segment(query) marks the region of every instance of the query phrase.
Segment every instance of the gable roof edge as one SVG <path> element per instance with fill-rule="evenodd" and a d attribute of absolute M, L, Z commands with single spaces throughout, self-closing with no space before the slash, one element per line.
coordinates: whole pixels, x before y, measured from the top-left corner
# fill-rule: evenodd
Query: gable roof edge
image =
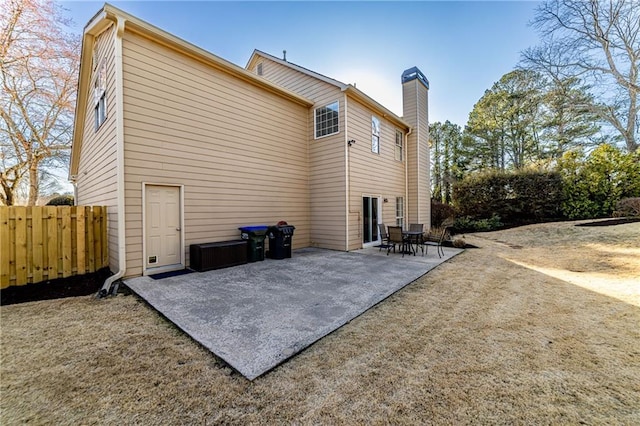
<path fill-rule="evenodd" d="M 276 57 L 255 48 L 245 67 L 247 69 L 256 61 L 258 56 L 261 56 L 277 63 L 295 70 L 307 75 L 344 90 L 348 85 L 339 81 L 298 65 Z"/>
<path fill-rule="evenodd" d="M 303 67 L 271 55 L 255 48 L 245 67 L 247 70 L 261 57 L 268 59 L 277 63 L 295 70 L 339 88 L 341 91 L 358 100 L 387 119 L 393 122 L 400 127 L 407 131 L 411 129 L 410 125 L 400 117 L 378 102 L 351 84 L 346 84 Z"/>
<path fill-rule="evenodd" d="M 314 103 L 302 96 L 256 75 L 237 65 L 125 12 L 105 2 L 102 9 L 98 11 L 84 28 L 81 52 L 81 59 L 75 115 L 74 130 L 72 138 L 72 148 L 69 175 L 71 180 L 77 173 L 86 117 L 86 107 L 88 100 L 88 86 L 91 75 L 91 64 L 93 40 L 101 33 L 120 18 L 124 23 L 125 31 L 132 31 L 199 61 L 291 101 L 310 108 Z"/>

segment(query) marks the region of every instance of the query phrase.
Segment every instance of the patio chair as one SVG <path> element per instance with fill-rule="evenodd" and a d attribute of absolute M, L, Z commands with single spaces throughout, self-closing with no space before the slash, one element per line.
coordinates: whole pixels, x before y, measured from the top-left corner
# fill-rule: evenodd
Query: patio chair
<path fill-rule="evenodd" d="M 419 232 L 421 233 L 414 242 L 418 248 L 419 246 L 423 256 L 425 255 L 426 251 L 426 240 L 424 234 L 424 225 L 422 224 L 410 224 L 409 227 L 409 231 L 412 232 Z"/>
<path fill-rule="evenodd" d="M 379 235 L 381 240 L 381 244 L 378 247 L 381 252 L 382 248 L 389 249 L 391 244 L 389 242 L 389 237 L 386 229 L 387 229 L 383 222 L 382 224 L 378 224 Z"/>
<path fill-rule="evenodd" d="M 396 245 L 398 245 L 403 256 L 407 250 L 407 243 L 402 233 L 402 227 L 398 226 L 388 226 L 388 244 L 390 245 L 387 249 L 387 255 L 389 255 L 392 247 L 395 252 Z"/>
<path fill-rule="evenodd" d="M 410 224 L 409 227 L 409 231 L 414 232 L 422 232 L 423 230 L 424 225 L 422 224 Z"/>
<path fill-rule="evenodd" d="M 443 242 L 448 240 L 451 236 L 451 228 L 454 223 L 454 219 L 455 218 L 451 217 L 444 220 L 441 225 L 442 229 L 437 243 L 437 250 L 439 257 L 445 256 L 444 255 L 443 245 L 442 247 Z"/>

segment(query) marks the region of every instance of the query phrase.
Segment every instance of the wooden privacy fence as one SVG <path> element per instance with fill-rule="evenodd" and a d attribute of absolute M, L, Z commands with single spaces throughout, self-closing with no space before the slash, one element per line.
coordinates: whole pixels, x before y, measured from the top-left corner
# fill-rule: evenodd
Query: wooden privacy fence
<path fill-rule="evenodd" d="M 4 288 L 94 272 L 108 265 L 107 216 L 107 208 L 100 206 L 0 206 L 0 290 Z"/>

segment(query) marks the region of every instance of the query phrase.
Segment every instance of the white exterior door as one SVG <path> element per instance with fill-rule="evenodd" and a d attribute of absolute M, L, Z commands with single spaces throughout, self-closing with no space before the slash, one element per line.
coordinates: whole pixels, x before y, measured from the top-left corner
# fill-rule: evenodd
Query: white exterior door
<path fill-rule="evenodd" d="M 145 190 L 145 269 L 166 267 L 172 265 L 181 266 L 181 235 L 180 198 L 180 187 L 166 186 L 146 185 Z"/>

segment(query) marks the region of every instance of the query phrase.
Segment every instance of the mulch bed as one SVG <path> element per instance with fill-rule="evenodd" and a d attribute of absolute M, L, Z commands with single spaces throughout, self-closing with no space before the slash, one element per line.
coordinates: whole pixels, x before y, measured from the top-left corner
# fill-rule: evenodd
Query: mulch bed
<path fill-rule="evenodd" d="M 603 220 L 599 221 L 595 221 L 586 223 L 577 224 L 574 226 L 583 227 L 607 226 L 612 226 L 616 225 L 632 223 L 636 222 L 640 222 L 640 218 L 617 218 L 615 219 Z"/>
<path fill-rule="evenodd" d="M 442 246 L 444 247 L 448 247 L 455 248 L 452 241 L 451 241 L 446 240 L 442 242 Z M 467 243 L 465 243 L 465 249 L 473 249 L 478 248 L 477 246 Z"/>
<path fill-rule="evenodd" d="M 98 292 L 104 282 L 111 274 L 109 268 L 104 268 L 96 272 L 89 274 L 41 282 L 40 283 L 9 287 L 0 291 L 0 305 L 7 305 L 34 301 L 91 295 Z"/>

